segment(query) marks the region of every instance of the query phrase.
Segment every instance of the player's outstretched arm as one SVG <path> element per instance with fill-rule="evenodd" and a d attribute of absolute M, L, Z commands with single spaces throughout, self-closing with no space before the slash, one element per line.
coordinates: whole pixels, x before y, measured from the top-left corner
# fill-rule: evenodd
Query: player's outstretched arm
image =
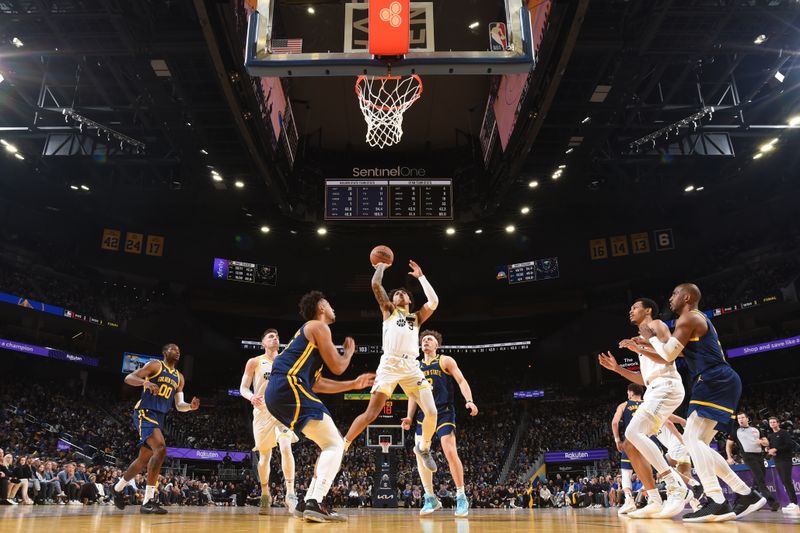
<path fill-rule="evenodd" d="M 179 385 L 175 395 L 175 399 L 174 399 L 176 410 L 183 412 L 197 410 L 200 405 L 200 399 L 194 396 L 190 404 L 184 401 L 184 392 L 183 394 L 184 380 L 182 373 L 179 377 Z"/>
<path fill-rule="evenodd" d="M 254 407 L 261 407 L 264 403 L 263 395 L 257 395 L 252 391 L 251 387 L 254 380 L 255 370 L 258 363 L 258 358 L 250 358 L 247 363 L 242 377 L 239 390 L 241 397 L 251 402 Z"/>
<path fill-rule="evenodd" d="M 438 296 L 417 263 L 412 260 L 409 260 L 409 267 L 411 268 L 410 275 L 418 279 L 423 289 L 423 291 L 427 299 L 427 301 L 417 313 L 418 323 L 421 325 L 431 316 L 438 306 L 439 302 Z"/>
<path fill-rule="evenodd" d="M 330 371 L 336 375 L 341 375 L 348 367 L 353 354 L 355 350 L 355 342 L 351 337 L 347 337 L 343 344 L 344 354 L 340 355 L 333 342 L 329 326 L 321 321 L 315 320 L 308 322 L 305 328 L 305 333 L 310 341 L 316 345 L 323 360 L 323 361 Z"/>
<path fill-rule="evenodd" d="M 384 263 L 379 263 L 374 266 L 375 272 L 371 281 L 371 286 L 376 299 L 382 312 L 384 321 L 388 318 L 394 310 L 394 306 L 390 300 L 382 284 L 383 276 L 385 269 L 391 265 Z"/>
<path fill-rule="evenodd" d="M 406 418 L 401 420 L 401 425 L 404 430 L 410 430 L 412 423 L 414 419 L 417 408 L 416 402 L 412 396 L 409 396 L 408 399 L 407 414 Z"/>
<path fill-rule="evenodd" d="M 137 387 L 141 386 L 148 390 L 154 395 L 158 393 L 159 388 L 155 383 L 148 381 L 148 378 L 155 376 L 159 372 L 161 363 L 157 361 L 150 361 L 141 368 L 127 375 L 124 379 L 125 383 L 131 386 Z"/>
<path fill-rule="evenodd" d="M 637 384 L 644 385 L 643 377 L 640 373 L 631 371 L 621 367 L 618 363 L 613 355 L 609 352 L 598 354 L 598 361 L 601 366 L 609 370 L 618 374 L 632 382 Z"/>
<path fill-rule="evenodd" d="M 443 370 L 452 375 L 458 386 L 466 402 L 465 406 L 470 412 L 471 416 L 476 416 L 478 413 L 478 408 L 474 402 L 470 386 L 454 359 L 449 356 L 443 356 L 441 359 L 441 366 Z"/>
<path fill-rule="evenodd" d="M 611 425 L 612 433 L 614 437 L 616 447 L 618 451 L 622 452 L 622 442 L 619 433 L 619 425 L 623 415 L 626 406 L 626 402 L 621 402 L 623 403 L 619 404 L 612 419 Z"/>
<path fill-rule="evenodd" d="M 365 373 L 353 380 L 341 381 L 320 377 L 311 389 L 315 392 L 322 394 L 333 394 L 356 390 L 361 390 L 370 387 L 374 384 L 375 377 L 375 373 Z"/>
<path fill-rule="evenodd" d="M 652 344 L 653 348 L 662 359 L 667 362 L 672 362 L 680 355 L 694 332 L 699 325 L 700 318 L 696 316 L 696 313 L 685 313 L 678 318 L 672 335 L 666 342 L 662 342 L 656 335 L 655 331 L 647 325 L 640 324 L 640 334 Z"/>

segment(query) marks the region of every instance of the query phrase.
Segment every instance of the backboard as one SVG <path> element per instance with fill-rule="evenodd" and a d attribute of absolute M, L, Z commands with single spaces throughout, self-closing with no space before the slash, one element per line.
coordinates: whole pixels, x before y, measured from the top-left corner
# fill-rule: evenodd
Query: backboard
<path fill-rule="evenodd" d="M 245 64 L 249 73 L 254 76 L 299 77 L 351 76 L 366 75 L 372 76 L 424 74 L 447 75 L 485 75 L 529 72 L 534 63 L 530 14 L 525 0 L 441 0 L 434 2 L 411 2 L 409 17 L 409 52 L 402 57 L 382 58 L 373 56 L 368 52 L 369 21 L 367 0 L 347 2 L 339 1 L 258 0 L 249 17 Z"/>

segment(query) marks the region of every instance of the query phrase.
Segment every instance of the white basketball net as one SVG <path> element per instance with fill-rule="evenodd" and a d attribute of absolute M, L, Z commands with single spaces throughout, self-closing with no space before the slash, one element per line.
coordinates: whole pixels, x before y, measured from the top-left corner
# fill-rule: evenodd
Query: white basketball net
<path fill-rule="evenodd" d="M 361 75 L 357 79 L 355 88 L 361 110 L 367 124 L 366 142 L 372 147 L 382 148 L 396 144 L 400 141 L 403 133 L 402 126 L 404 112 L 417 100 L 421 97 L 423 85 L 419 75 L 412 75 L 405 78 L 398 76 L 369 76 Z"/>

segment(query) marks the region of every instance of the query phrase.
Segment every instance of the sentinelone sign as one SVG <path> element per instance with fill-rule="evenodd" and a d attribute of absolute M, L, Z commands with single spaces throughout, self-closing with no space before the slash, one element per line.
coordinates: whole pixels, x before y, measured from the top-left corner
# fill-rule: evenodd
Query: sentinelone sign
<path fill-rule="evenodd" d="M 601 460 L 608 459 L 609 454 L 607 449 L 595 449 L 593 450 L 581 450 L 567 451 L 545 452 L 544 457 L 544 463 L 556 463 L 575 462 Z"/>

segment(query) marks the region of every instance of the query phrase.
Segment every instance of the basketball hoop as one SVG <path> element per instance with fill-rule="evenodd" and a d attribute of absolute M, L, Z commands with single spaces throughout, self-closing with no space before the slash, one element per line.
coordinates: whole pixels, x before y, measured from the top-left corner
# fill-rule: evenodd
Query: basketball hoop
<path fill-rule="evenodd" d="M 390 435 L 380 435 L 378 444 L 382 450 L 382 454 L 388 454 L 390 448 L 392 444 L 392 440 Z"/>
<path fill-rule="evenodd" d="M 402 126 L 404 112 L 417 100 L 421 97 L 423 90 L 423 84 L 421 79 L 417 74 L 406 77 L 396 76 L 370 76 L 362 75 L 357 78 L 355 89 L 360 108 L 367 124 L 366 142 L 372 147 L 382 148 L 396 144 L 400 141 L 403 133 Z"/>

